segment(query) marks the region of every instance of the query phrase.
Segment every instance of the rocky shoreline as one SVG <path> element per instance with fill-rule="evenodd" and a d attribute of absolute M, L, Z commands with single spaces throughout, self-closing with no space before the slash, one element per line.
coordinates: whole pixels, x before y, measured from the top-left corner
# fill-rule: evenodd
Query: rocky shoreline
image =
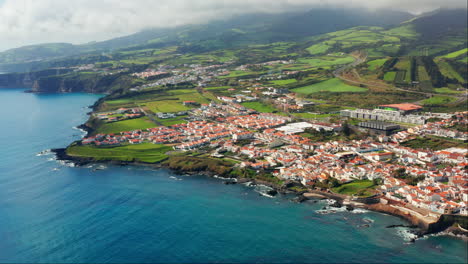
<path fill-rule="evenodd" d="M 257 180 L 249 178 L 222 178 L 225 184 L 242 184 L 249 183 L 250 186 L 264 185 L 272 189 L 264 194 L 268 196 L 274 196 L 279 193 L 284 194 L 293 194 L 296 196 L 292 200 L 299 203 L 312 199 L 331 199 L 337 202 L 329 206 L 336 207 L 345 207 L 349 211 L 359 208 L 382 213 L 398 217 L 406 221 L 410 224 L 408 227 L 419 229 L 413 233 L 419 238 L 427 235 L 438 234 L 449 235 L 466 240 L 468 239 L 468 233 L 459 228 L 452 226 L 454 223 L 444 221 L 441 216 L 438 221 L 432 223 L 391 206 L 380 203 L 367 204 L 359 202 L 349 201 L 348 197 L 341 195 L 323 191 L 313 190 L 298 192 L 288 188 L 297 184 L 294 182 L 287 182 L 280 186 L 274 183 Z M 208 177 L 217 177 L 216 174 L 210 171 L 182 171 L 172 169 L 160 163 L 156 164 L 136 162 L 116 161 L 107 161 L 103 162 L 98 162 L 119 166 L 129 166 L 129 165 L 150 167 L 156 169 L 162 168 L 171 170 L 179 174 L 200 175 L 204 175 Z M 51 152 L 55 153 L 56 159 L 73 163 L 77 166 L 82 166 L 97 163 L 94 159 L 90 158 L 73 157 L 68 155 L 65 149 L 52 149 Z"/>

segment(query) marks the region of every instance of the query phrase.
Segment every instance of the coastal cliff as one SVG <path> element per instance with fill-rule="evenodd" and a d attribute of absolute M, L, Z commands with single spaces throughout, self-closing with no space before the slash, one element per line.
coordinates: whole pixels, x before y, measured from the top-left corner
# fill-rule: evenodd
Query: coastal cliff
<path fill-rule="evenodd" d="M 21 73 L 12 73 L 0 74 L 0 88 L 16 88 L 20 87 L 25 88 L 32 88 L 39 79 L 50 76 L 59 75 L 65 74 L 70 72 L 70 69 L 49 69 L 45 70 Z"/>
<path fill-rule="evenodd" d="M 31 92 L 40 93 L 65 93 L 76 92 L 99 93 L 107 93 L 121 89 L 127 89 L 130 87 L 140 85 L 139 80 L 125 73 L 111 74 L 104 74 L 93 72 L 72 72 L 68 69 L 52 69 L 42 71 L 26 73 L 13 73 L 0 75 L 0 88 L 15 88 L 22 87 L 31 88 Z"/>

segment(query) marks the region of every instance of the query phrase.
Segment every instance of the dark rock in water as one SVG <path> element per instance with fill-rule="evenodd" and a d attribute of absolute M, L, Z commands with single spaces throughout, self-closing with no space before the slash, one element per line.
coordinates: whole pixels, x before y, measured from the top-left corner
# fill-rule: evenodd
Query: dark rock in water
<path fill-rule="evenodd" d="M 305 196 L 301 195 L 300 195 L 296 197 L 291 200 L 297 203 L 301 203 L 307 200 L 308 200 Z"/>
<path fill-rule="evenodd" d="M 228 185 L 235 184 L 238 182 L 232 181 L 224 181 L 224 184 Z"/>
<path fill-rule="evenodd" d="M 277 191 L 273 189 L 274 190 L 270 190 L 265 193 L 272 196 L 274 196 L 278 194 L 278 192 Z"/>
<path fill-rule="evenodd" d="M 394 228 L 399 227 L 412 228 L 416 228 L 419 226 L 413 225 L 407 225 L 400 224 L 396 225 L 390 225 L 385 228 Z"/>
<path fill-rule="evenodd" d="M 415 243 L 416 239 L 415 241 L 415 238 L 411 238 L 409 242 L 411 243 Z"/>
<path fill-rule="evenodd" d="M 342 204 L 338 201 L 336 201 L 332 204 L 330 204 L 331 207 L 340 208 L 342 207 Z"/>
<path fill-rule="evenodd" d="M 346 210 L 349 211 L 353 211 L 354 209 L 354 207 L 350 205 L 346 205 Z"/>
<path fill-rule="evenodd" d="M 324 206 L 323 208 L 322 206 L 322 210 L 327 210 L 327 207 Z"/>

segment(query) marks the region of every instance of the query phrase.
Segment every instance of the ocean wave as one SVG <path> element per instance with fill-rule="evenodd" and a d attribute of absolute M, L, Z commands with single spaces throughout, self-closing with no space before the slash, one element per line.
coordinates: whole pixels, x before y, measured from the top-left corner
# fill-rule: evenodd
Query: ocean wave
<path fill-rule="evenodd" d="M 88 132 L 78 127 L 75 126 L 71 128 L 77 130 L 81 132 L 81 135 L 79 135 L 83 138 L 87 133 Z"/>
<path fill-rule="evenodd" d="M 406 227 L 397 227 L 395 228 L 398 236 L 402 237 L 404 241 L 410 242 L 415 240 L 419 237 L 417 235 L 413 233 L 411 229 Z"/>
<path fill-rule="evenodd" d="M 349 211 L 350 213 L 357 214 L 362 214 L 370 212 L 371 211 L 364 209 L 360 208 L 356 208 L 351 211 Z"/>
<path fill-rule="evenodd" d="M 347 212 L 347 211 L 346 207 L 328 207 L 328 206 L 323 209 L 315 210 L 316 213 L 321 214 L 330 214 L 334 213 Z"/>
<path fill-rule="evenodd" d="M 214 175 L 213 178 L 224 180 L 228 180 L 230 181 L 237 182 L 237 179 L 235 178 L 231 178 L 223 177 L 216 175 Z"/>
<path fill-rule="evenodd" d="M 54 153 L 50 150 L 52 149 L 47 149 L 45 150 L 44 150 L 36 154 L 36 156 L 45 156 L 53 154 Z"/>
<path fill-rule="evenodd" d="M 369 211 L 365 209 L 358 208 L 352 209 L 354 210 L 349 211 L 346 206 L 338 207 L 325 206 L 325 208 L 317 210 L 315 210 L 315 212 L 321 214 L 325 214 L 338 213 L 345 212 L 353 214 L 361 214 L 368 213 Z M 330 205 L 335 203 L 330 201 L 324 201 L 326 202 Z M 326 199 L 329 200 L 333 200 L 331 199 Z"/>
<path fill-rule="evenodd" d="M 76 164 L 72 162 L 69 161 L 59 160 L 57 162 L 62 165 L 64 166 L 71 167 L 76 167 Z"/>

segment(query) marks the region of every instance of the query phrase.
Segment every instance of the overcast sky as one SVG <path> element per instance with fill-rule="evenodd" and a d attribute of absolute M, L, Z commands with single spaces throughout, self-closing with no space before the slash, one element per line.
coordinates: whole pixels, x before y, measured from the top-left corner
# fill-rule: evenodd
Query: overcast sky
<path fill-rule="evenodd" d="M 181 25 L 191 23 L 202 23 L 213 19 L 251 12 L 281 12 L 293 10 L 304 10 L 304 6 L 311 7 L 320 5 L 364 7 L 373 9 L 378 8 L 390 8 L 417 13 L 428 11 L 441 7 L 466 7 L 466 0 L 0 0 L 0 51 L 11 48 L 32 44 L 52 42 L 67 42 L 76 44 L 104 40 L 133 33 L 149 27 L 163 27 Z"/>

